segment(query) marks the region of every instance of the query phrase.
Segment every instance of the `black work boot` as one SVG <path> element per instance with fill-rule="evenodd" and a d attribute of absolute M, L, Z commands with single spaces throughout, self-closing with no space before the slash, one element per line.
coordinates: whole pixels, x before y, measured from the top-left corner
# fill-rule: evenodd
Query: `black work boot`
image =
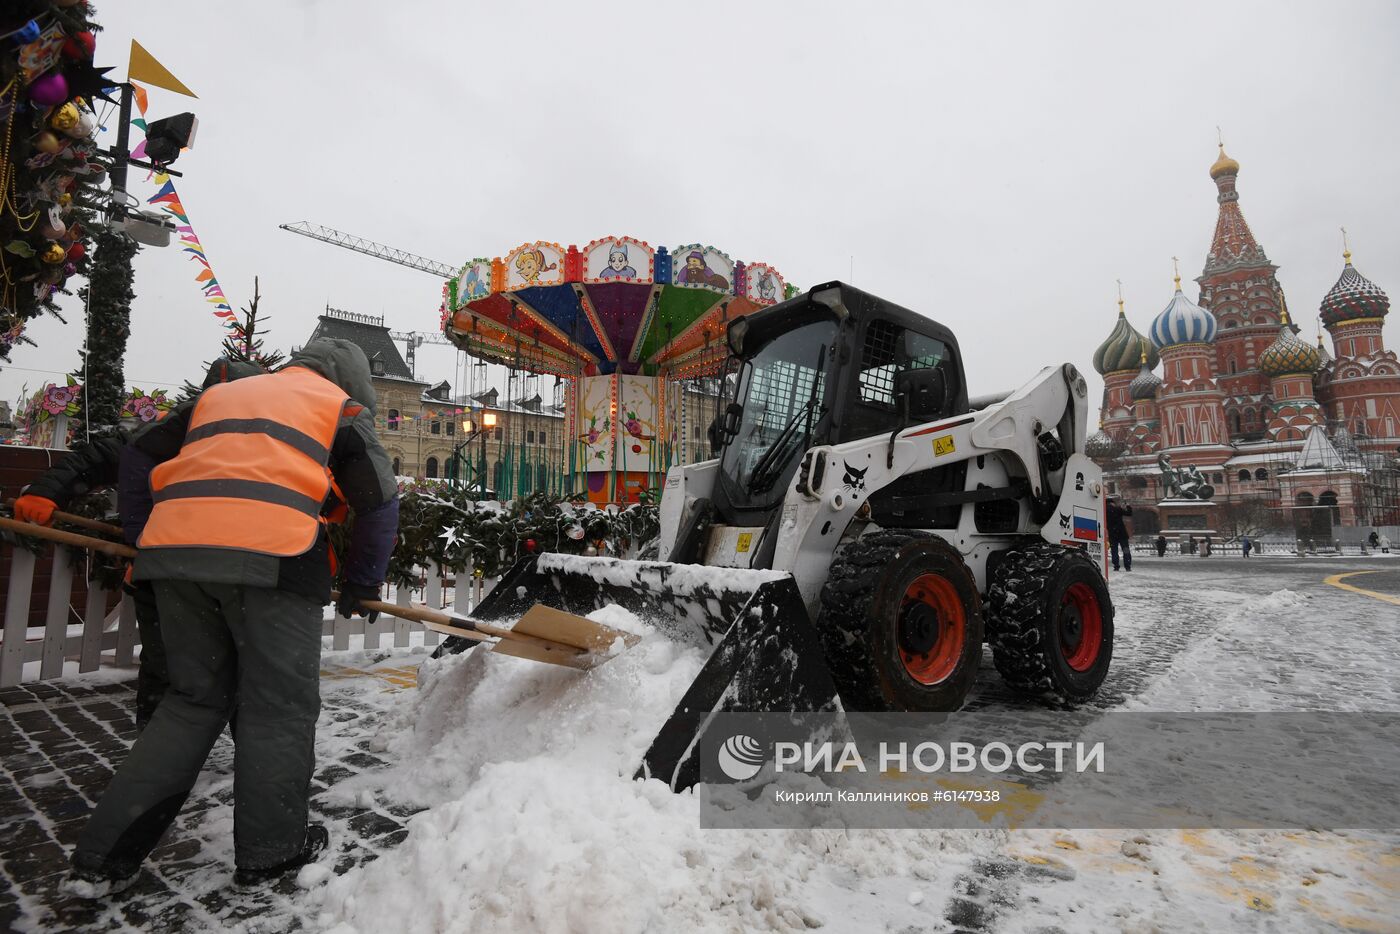
<path fill-rule="evenodd" d="M 71 896 L 84 899 L 98 899 L 121 892 L 129 887 L 136 881 L 139 870 L 114 867 L 100 860 L 88 859 L 80 855 L 75 855 L 72 869 L 63 886 L 64 892 Z"/>
<path fill-rule="evenodd" d="M 315 861 L 320 854 L 327 848 L 329 841 L 328 831 L 323 824 L 309 824 L 302 851 L 286 861 L 271 867 L 256 869 L 237 868 L 233 883 L 240 888 L 253 888 L 275 880 L 288 873 L 298 870 L 303 866 Z"/>

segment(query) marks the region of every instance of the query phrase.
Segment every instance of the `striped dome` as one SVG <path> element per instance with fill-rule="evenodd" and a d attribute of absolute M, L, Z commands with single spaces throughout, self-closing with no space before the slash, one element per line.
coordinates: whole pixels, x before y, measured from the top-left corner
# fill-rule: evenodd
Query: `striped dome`
<path fill-rule="evenodd" d="M 1129 395 L 1135 401 L 1147 400 L 1155 398 L 1156 393 L 1163 381 L 1158 375 L 1153 372 L 1147 361 L 1142 361 L 1139 373 L 1129 384 Z"/>
<path fill-rule="evenodd" d="M 1213 315 L 1185 297 L 1178 284 L 1172 300 L 1154 320 L 1148 333 L 1154 346 L 1159 350 L 1171 346 L 1196 342 L 1208 343 L 1214 340 L 1218 326 Z"/>
<path fill-rule="evenodd" d="M 1123 445 L 1105 432 L 1101 425 L 1098 432 L 1086 439 L 1085 454 L 1092 459 L 1107 460 L 1117 457 L 1124 449 Z"/>
<path fill-rule="evenodd" d="M 1359 273 L 1350 262 L 1350 253 L 1346 252 L 1346 264 L 1338 281 L 1324 297 L 1321 303 L 1321 316 L 1324 324 L 1330 326 L 1341 322 L 1367 318 L 1379 318 L 1388 314 L 1389 300 L 1386 293 Z"/>
<path fill-rule="evenodd" d="M 1259 367 L 1267 376 L 1278 376 L 1292 374 L 1310 374 L 1318 368 L 1319 364 L 1318 348 L 1299 338 L 1294 334 L 1289 324 L 1285 323 L 1281 328 L 1278 336 L 1274 342 L 1262 352 L 1259 358 Z"/>
<path fill-rule="evenodd" d="M 1145 348 L 1150 364 L 1154 367 L 1159 359 L 1155 348 L 1129 324 L 1121 306 L 1114 328 L 1108 337 L 1097 349 L 1093 358 L 1093 366 L 1099 374 L 1135 370 L 1139 365 L 1142 353 Z"/>

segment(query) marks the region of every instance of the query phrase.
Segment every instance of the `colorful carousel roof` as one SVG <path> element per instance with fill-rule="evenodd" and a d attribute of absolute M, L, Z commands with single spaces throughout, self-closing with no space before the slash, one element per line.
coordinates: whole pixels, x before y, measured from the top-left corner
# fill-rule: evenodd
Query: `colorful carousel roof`
<path fill-rule="evenodd" d="M 728 321 L 797 294 L 776 269 L 765 263 L 735 261 L 716 248 L 699 244 L 655 248 L 633 237 L 603 237 L 581 248 L 542 241 L 523 244 L 502 258 L 472 260 L 445 286 L 442 312 L 444 333 L 455 345 L 473 356 L 524 369 L 570 377 L 618 372 L 686 378 L 708 374 L 719 368 L 727 352 L 724 335 Z"/>

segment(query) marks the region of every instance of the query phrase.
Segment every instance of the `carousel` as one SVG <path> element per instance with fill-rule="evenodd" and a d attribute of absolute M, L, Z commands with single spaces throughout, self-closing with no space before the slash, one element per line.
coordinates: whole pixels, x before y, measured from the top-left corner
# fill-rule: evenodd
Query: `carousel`
<path fill-rule="evenodd" d="M 797 294 L 776 269 L 766 263 L 737 261 L 715 247 L 698 244 L 656 248 L 631 236 L 599 238 L 582 248 L 541 241 L 523 244 L 502 258 L 470 260 L 445 286 L 441 320 L 448 340 L 477 361 L 507 366 L 510 387 L 523 387 L 542 376 L 556 378 L 565 431 L 557 451 L 557 492 L 586 495 L 594 503 L 628 503 L 651 498 L 671 465 L 682 462 L 694 406 L 686 406 L 687 389 L 718 375 L 727 354 L 725 331 L 729 321 Z"/>

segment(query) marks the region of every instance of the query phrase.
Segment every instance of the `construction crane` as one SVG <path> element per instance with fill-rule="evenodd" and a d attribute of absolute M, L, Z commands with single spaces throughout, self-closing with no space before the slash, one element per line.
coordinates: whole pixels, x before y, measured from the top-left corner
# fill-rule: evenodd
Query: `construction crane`
<path fill-rule="evenodd" d="M 394 331 L 389 334 L 392 339 L 404 341 L 406 349 L 405 357 L 408 368 L 416 377 L 416 349 L 424 344 L 452 345 L 441 333 L 426 333 L 413 331 L 409 332 Z"/>
<path fill-rule="evenodd" d="M 457 267 L 330 228 L 304 221 L 295 223 L 279 225 L 280 229 L 338 246 L 431 274 L 443 279 L 450 279 L 457 274 Z"/>

